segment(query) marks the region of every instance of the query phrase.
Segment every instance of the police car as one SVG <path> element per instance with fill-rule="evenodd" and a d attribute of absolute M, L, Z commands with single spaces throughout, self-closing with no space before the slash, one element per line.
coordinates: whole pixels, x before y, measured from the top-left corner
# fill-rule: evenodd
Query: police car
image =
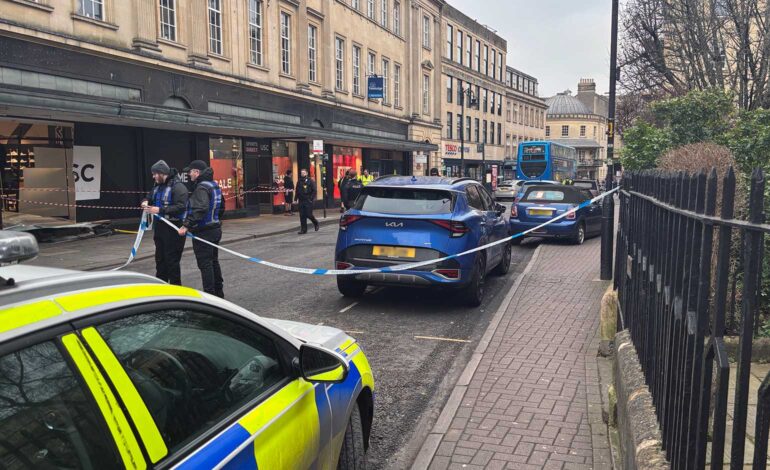
<path fill-rule="evenodd" d="M 32 258 L 38 253 L 35 238 L 27 234 L 0 231 L 0 285 L 0 469 L 140 469 L 153 468 L 363 469 L 372 424 L 374 383 L 369 363 L 354 339 L 334 328 L 262 318 L 233 304 L 189 288 L 167 285 L 150 276 L 125 272 L 82 272 L 9 264 Z"/>

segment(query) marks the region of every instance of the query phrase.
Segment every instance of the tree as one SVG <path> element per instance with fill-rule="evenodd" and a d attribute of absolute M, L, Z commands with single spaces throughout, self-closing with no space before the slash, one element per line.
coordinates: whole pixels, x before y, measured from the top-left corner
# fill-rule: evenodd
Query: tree
<path fill-rule="evenodd" d="M 655 168 L 660 157 L 665 152 L 672 147 L 672 140 L 669 131 L 655 127 L 644 121 L 640 121 L 625 131 L 623 147 L 621 151 L 621 160 L 624 170 L 641 170 Z"/>
<path fill-rule="evenodd" d="M 652 105 L 651 112 L 653 122 L 657 127 L 667 129 L 670 133 L 672 147 L 676 147 L 699 142 L 718 141 L 730 127 L 730 121 L 734 108 L 732 97 L 718 89 L 711 89 L 703 91 L 694 91 L 680 97 L 659 101 Z"/>

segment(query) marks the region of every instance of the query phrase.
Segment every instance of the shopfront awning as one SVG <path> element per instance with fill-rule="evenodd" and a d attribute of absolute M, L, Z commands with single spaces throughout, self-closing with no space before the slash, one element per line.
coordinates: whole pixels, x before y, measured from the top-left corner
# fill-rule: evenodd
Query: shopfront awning
<path fill-rule="evenodd" d="M 140 103 L 92 98 L 67 94 L 46 93 L 3 87 L 0 91 L 0 116 L 19 118 L 98 123 L 228 135 L 262 137 L 300 141 L 322 140 L 327 144 L 398 151 L 434 152 L 438 150 L 438 145 L 408 140 L 395 135 L 384 136 L 375 131 L 365 134 L 343 130 L 314 127 L 271 121 L 245 118 L 237 116 L 192 110 L 153 106 Z"/>

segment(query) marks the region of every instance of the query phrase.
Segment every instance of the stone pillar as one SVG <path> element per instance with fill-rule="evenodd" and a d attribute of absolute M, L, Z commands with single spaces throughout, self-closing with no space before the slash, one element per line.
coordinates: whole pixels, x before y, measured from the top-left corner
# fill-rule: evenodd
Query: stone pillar
<path fill-rule="evenodd" d="M 189 14 L 187 15 L 189 36 L 188 63 L 192 66 L 211 68 L 211 63 L 208 57 L 209 38 L 208 31 L 208 6 L 206 0 L 192 0 L 187 6 Z"/>
<path fill-rule="evenodd" d="M 136 6 L 135 14 L 136 22 L 136 35 L 133 39 L 132 46 L 136 51 L 152 54 L 160 54 L 161 51 L 157 43 L 157 26 L 158 22 L 157 13 L 157 0 L 136 0 L 135 4 Z"/>
<path fill-rule="evenodd" d="M 294 62 L 296 65 L 295 75 L 296 81 L 296 90 L 301 93 L 305 93 L 310 91 L 309 80 L 308 37 L 308 31 L 309 25 L 306 1 L 302 0 L 293 17 L 296 24 L 296 59 Z M 316 43 L 316 68 L 321 64 L 321 51 L 318 44 L 323 28 L 318 28 Z"/>
<path fill-rule="evenodd" d="M 322 88 L 322 97 L 332 100 L 336 99 L 335 91 L 336 79 L 334 65 L 335 49 L 335 45 L 334 41 L 335 37 L 334 31 L 331 26 L 330 21 L 323 21 L 319 33 L 318 49 L 320 53 L 319 68 L 318 72 Z M 365 75 L 367 55 L 366 49 L 362 48 L 361 66 L 362 72 L 362 90 L 365 89 L 366 79 Z M 331 17 L 334 0 L 325 0 L 322 4 L 324 9 L 323 13 L 325 18 Z M 352 48 L 352 41 L 349 46 Z"/>

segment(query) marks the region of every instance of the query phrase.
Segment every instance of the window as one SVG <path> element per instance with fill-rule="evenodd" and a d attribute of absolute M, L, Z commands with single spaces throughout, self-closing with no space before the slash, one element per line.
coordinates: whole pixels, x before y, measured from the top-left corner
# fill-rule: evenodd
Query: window
<path fill-rule="evenodd" d="M 491 93 L 491 97 L 490 101 L 491 103 L 490 107 L 490 111 L 494 114 L 496 107 L 496 94 L 493 90 Z"/>
<path fill-rule="evenodd" d="M 123 467 L 101 414 L 92 402 L 93 398 L 71 371 L 54 342 L 44 342 L 0 357 L 0 396 L 3 404 L 0 416 L 0 458 L 4 468 L 15 469 L 48 468 L 87 468 L 102 469 Z M 76 337 L 68 334 L 67 339 Z"/>
<path fill-rule="evenodd" d="M 372 76 L 370 75 L 375 75 L 376 71 L 376 54 L 372 52 L 369 52 L 368 56 L 367 71 L 367 75 Z"/>
<path fill-rule="evenodd" d="M 461 114 L 457 114 L 456 116 L 457 128 L 457 136 L 458 138 L 462 138 L 463 128 L 462 122 L 462 118 Z"/>
<path fill-rule="evenodd" d="M 474 58 L 474 63 L 472 68 L 480 72 L 481 68 L 480 58 L 481 44 L 479 40 L 476 40 Z"/>
<path fill-rule="evenodd" d="M 471 129 L 472 124 L 472 120 L 470 116 L 466 116 L 466 122 L 465 135 L 467 140 L 469 140 L 472 134 L 472 127 Z"/>
<path fill-rule="evenodd" d="M 457 36 L 456 47 L 456 62 L 460 64 L 462 64 L 463 47 L 462 42 L 463 44 L 463 36 L 462 32 L 458 28 L 456 38 Z"/>
<path fill-rule="evenodd" d="M 561 136 L 564 137 L 568 137 L 569 135 L 569 126 L 567 125 L 563 125 L 561 128 Z"/>
<path fill-rule="evenodd" d="M 447 98 L 446 96 L 447 103 L 452 103 L 453 101 L 453 97 L 454 93 L 453 88 L 453 77 L 449 76 L 447 76 Z"/>
<path fill-rule="evenodd" d="M 475 118 L 474 125 L 475 123 L 474 132 L 474 141 L 477 143 L 481 142 L 480 141 L 480 120 L 479 118 Z"/>
<path fill-rule="evenodd" d="M 476 85 L 475 90 L 476 104 L 475 109 L 478 110 L 480 109 L 481 89 L 479 85 Z"/>
<path fill-rule="evenodd" d="M 578 150 L 578 160 L 581 162 L 585 162 L 586 156 L 585 150 Z"/>
<path fill-rule="evenodd" d="M 429 16 L 423 16 L 423 47 L 430 48 L 431 46 L 431 20 Z"/>
<path fill-rule="evenodd" d="M 506 122 L 511 122 L 512 118 L 511 103 L 512 102 L 508 101 L 506 103 Z"/>
<path fill-rule="evenodd" d="M 489 49 L 487 45 L 484 45 L 484 49 L 483 64 L 482 68 L 479 72 L 486 74 L 484 75 L 488 75 L 488 67 L 489 53 Z"/>
<path fill-rule="evenodd" d="M 491 76 L 493 80 L 496 78 L 496 53 L 494 49 L 492 49 L 491 52 L 491 65 L 490 63 L 491 71 Z"/>
<path fill-rule="evenodd" d="M 291 62 L 291 19 L 290 15 L 284 12 L 280 12 L 280 27 L 281 69 L 282 73 L 289 75 L 292 73 Z"/>
<path fill-rule="evenodd" d="M 502 95 L 498 95 L 497 112 L 498 116 L 502 116 Z"/>
<path fill-rule="evenodd" d="M 551 131 L 550 126 L 545 126 L 545 135 L 546 137 L 550 137 Z"/>
<path fill-rule="evenodd" d="M 423 189 L 376 187 L 369 187 L 364 189 L 361 195 L 356 201 L 353 209 L 370 212 L 416 215 L 450 214 L 453 209 L 453 196 L 447 191 Z"/>
<path fill-rule="evenodd" d="M 482 93 L 482 101 L 483 111 L 486 112 L 488 111 L 488 90 L 483 88 Z"/>
<path fill-rule="evenodd" d="M 222 25 L 221 4 L 221 0 L 208 0 L 209 26 L 210 52 L 221 55 L 223 51 L 222 42 Z"/>
<path fill-rule="evenodd" d="M 393 15 L 393 29 L 396 35 L 401 35 L 401 13 L 400 2 L 394 0 Z"/>
<path fill-rule="evenodd" d="M 360 0 L 351 0 L 351 7 L 356 10 L 360 10 Z"/>
<path fill-rule="evenodd" d="M 494 145 L 495 143 L 495 124 L 494 122 L 490 122 L 489 131 L 490 135 L 489 136 L 489 144 Z"/>
<path fill-rule="evenodd" d="M 502 139 L 502 125 L 501 123 L 497 123 L 497 145 L 501 145 Z"/>
<path fill-rule="evenodd" d="M 263 65 L 263 44 L 262 21 L 262 14 L 263 2 L 260 0 L 249 0 L 249 30 L 250 52 L 250 57 L 251 63 L 258 65 Z"/>
<path fill-rule="evenodd" d="M 383 103 L 389 103 L 389 91 L 388 87 L 389 73 L 389 61 L 383 58 L 382 63 L 383 87 Z"/>
<path fill-rule="evenodd" d="M 471 36 L 467 36 L 465 45 L 466 51 L 465 62 L 466 66 L 471 67 L 472 63 L 472 54 L 473 40 Z"/>
<path fill-rule="evenodd" d="M 473 184 L 466 186 L 466 193 L 468 205 L 473 208 L 477 210 L 485 210 L 484 205 L 477 189 Z"/>
<path fill-rule="evenodd" d="M 343 39 L 337 37 L 335 40 L 335 85 L 337 90 L 344 90 L 345 88 L 344 59 L 345 53 L 345 43 Z"/>
<path fill-rule="evenodd" d="M 504 66 L 503 61 L 503 55 L 500 51 L 500 53 L 498 53 L 498 77 L 501 82 L 504 78 L 503 70 Z"/>
<path fill-rule="evenodd" d="M 289 377 L 273 340 L 265 334 L 219 316 L 186 309 L 174 309 L 141 314 L 107 323 L 96 328 L 122 364 L 132 371 L 129 375 L 155 421 L 170 452 L 177 450 L 251 401 L 268 393 L 271 388 Z"/>
<path fill-rule="evenodd" d="M 176 23 L 175 0 L 160 0 L 160 32 L 161 38 L 171 41 L 176 41 Z"/>
<path fill-rule="evenodd" d="M 388 0 L 381 0 L 380 11 L 381 16 L 380 19 L 380 23 L 382 27 L 387 28 L 388 26 L 388 21 L 389 9 Z"/>
<path fill-rule="evenodd" d="M 103 0 L 79 0 L 79 7 L 78 12 L 80 15 L 99 20 L 104 20 L 104 9 Z"/>
<path fill-rule="evenodd" d="M 453 139 L 453 114 L 450 112 L 447 113 L 446 132 L 446 138 L 449 139 Z"/>
<path fill-rule="evenodd" d="M 367 0 L 367 17 L 373 20 L 375 19 L 375 0 Z"/>
<path fill-rule="evenodd" d="M 430 114 L 430 75 L 423 75 L 423 101 L 422 105 L 423 109 L 423 114 Z"/>
<path fill-rule="evenodd" d="M 308 80 L 311 82 L 317 82 L 317 27 L 313 25 L 308 25 Z"/>
<path fill-rule="evenodd" d="M 482 140 L 483 138 L 483 143 L 488 143 L 487 135 L 488 129 L 488 124 L 487 120 L 484 120 L 483 123 L 483 133 Z"/>
<path fill-rule="evenodd" d="M 585 125 L 581 125 L 580 128 L 580 137 L 586 137 L 586 127 Z"/>
<path fill-rule="evenodd" d="M 593 137 L 595 138 L 597 134 L 597 127 L 595 126 L 593 126 Z"/>
<path fill-rule="evenodd" d="M 464 100 L 464 93 L 463 84 L 462 80 L 458 79 L 457 80 L 457 104 L 463 104 Z"/>
<path fill-rule="evenodd" d="M 400 88 L 401 66 L 395 63 L 394 68 L 394 107 L 401 107 L 400 94 Z"/>
<path fill-rule="evenodd" d="M 361 95 L 361 76 L 360 72 L 361 60 L 361 48 L 358 46 L 353 46 L 353 55 L 352 59 L 353 75 L 353 93 L 357 95 Z"/>
<path fill-rule="evenodd" d="M 454 44 L 453 46 L 454 37 L 453 26 L 448 24 L 446 33 L 447 35 L 447 52 L 446 52 L 448 60 L 454 60 Z"/>

